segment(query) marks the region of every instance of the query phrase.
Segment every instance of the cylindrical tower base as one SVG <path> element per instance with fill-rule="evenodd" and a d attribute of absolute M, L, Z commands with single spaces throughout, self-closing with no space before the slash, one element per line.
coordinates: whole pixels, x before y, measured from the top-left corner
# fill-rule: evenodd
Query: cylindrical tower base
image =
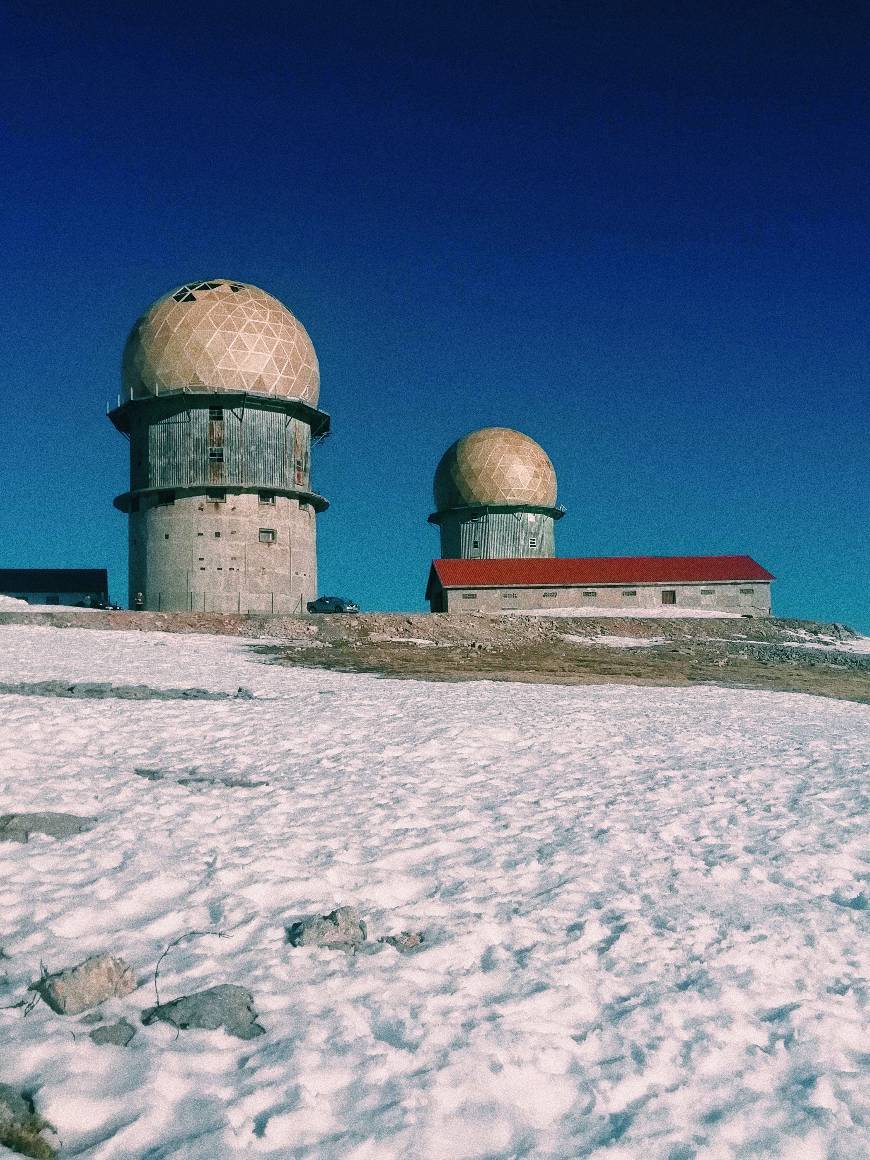
<path fill-rule="evenodd" d="M 236 613 L 300 613 L 317 594 L 315 513 L 312 505 L 289 497 L 256 492 L 238 493 L 227 491 L 217 501 L 204 494 L 180 496 L 170 492 L 140 495 L 129 515 L 130 605 L 153 611 L 190 611 Z"/>

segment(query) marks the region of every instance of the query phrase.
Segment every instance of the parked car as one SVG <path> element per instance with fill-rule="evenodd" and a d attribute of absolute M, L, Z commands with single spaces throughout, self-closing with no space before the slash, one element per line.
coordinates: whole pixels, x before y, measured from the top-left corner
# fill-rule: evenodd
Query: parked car
<path fill-rule="evenodd" d="M 307 609 L 309 613 L 360 613 L 360 608 L 356 603 L 346 598 L 338 596 L 320 596 L 315 600 L 307 603 Z"/>

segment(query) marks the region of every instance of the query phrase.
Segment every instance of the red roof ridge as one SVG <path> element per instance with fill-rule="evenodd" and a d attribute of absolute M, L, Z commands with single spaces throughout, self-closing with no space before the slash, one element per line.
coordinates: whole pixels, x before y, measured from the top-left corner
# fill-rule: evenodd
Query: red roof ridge
<path fill-rule="evenodd" d="M 763 581 L 772 581 L 775 577 L 748 555 L 719 555 L 715 556 L 644 556 L 565 558 L 551 557 L 484 559 L 437 559 L 432 562 L 430 584 L 436 577 L 442 587 L 515 587 L 591 585 Z"/>

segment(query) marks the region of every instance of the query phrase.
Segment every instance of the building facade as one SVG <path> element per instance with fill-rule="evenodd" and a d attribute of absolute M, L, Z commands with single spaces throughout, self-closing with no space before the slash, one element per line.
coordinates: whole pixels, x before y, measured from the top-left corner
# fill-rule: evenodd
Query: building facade
<path fill-rule="evenodd" d="M 0 594 L 22 600 L 35 605 L 57 605 L 87 607 L 105 606 L 108 602 L 108 581 L 106 569 L 0 569 Z"/>
<path fill-rule="evenodd" d="M 279 301 L 255 287 L 226 279 L 187 284 L 160 299 L 137 321 L 126 344 L 123 363 L 123 395 L 109 419 L 130 440 L 130 487 L 114 503 L 129 516 L 129 583 L 131 604 L 149 610 L 224 612 L 300 612 L 317 593 L 316 514 L 329 506 L 311 484 L 311 445 L 329 432 L 330 417 L 319 409 L 319 368 L 313 345 L 302 325 Z"/>
<path fill-rule="evenodd" d="M 717 556 L 713 557 L 646 557 L 498 560 L 439 559 L 432 563 L 426 594 L 432 612 L 501 612 L 513 610 L 576 610 L 577 615 L 594 615 L 597 610 L 618 610 L 629 618 L 633 611 L 666 613 L 682 609 L 701 612 L 770 616 L 772 574 L 747 556 Z"/>
<path fill-rule="evenodd" d="M 553 465 L 541 447 L 527 436 L 507 428 L 485 428 L 458 439 L 445 453 L 437 467 L 434 482 L 435 510 L 428 520 L 439 527 L 442 558 L 472 559 L 553 557 L 555 553 L 555 523 L 565 512 L 556 506 L 557 484 Z"/>

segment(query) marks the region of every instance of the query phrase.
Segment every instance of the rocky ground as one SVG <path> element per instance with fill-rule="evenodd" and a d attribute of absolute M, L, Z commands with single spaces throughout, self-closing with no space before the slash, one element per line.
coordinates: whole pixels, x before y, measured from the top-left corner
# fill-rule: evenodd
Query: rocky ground
<path fill-rule="evenodd" d="M 864 639 L 845 625 L 781 619 L 656 619 L 524 616 L 474 613 L 450 615 L 373 613 L 351 616 L 294 617 L 72 610 L 0 612 L 0 623 L 37 623 L 60 627 L 83 627 L 238 636 L 261 641 L 260 651 L 276 663 L 431 680 L 500 680 L 570 684 L 617 684 L 676 686 L 705 684 L 805 693 L 870 703 L 870 652 L 861 650 Z"/>

